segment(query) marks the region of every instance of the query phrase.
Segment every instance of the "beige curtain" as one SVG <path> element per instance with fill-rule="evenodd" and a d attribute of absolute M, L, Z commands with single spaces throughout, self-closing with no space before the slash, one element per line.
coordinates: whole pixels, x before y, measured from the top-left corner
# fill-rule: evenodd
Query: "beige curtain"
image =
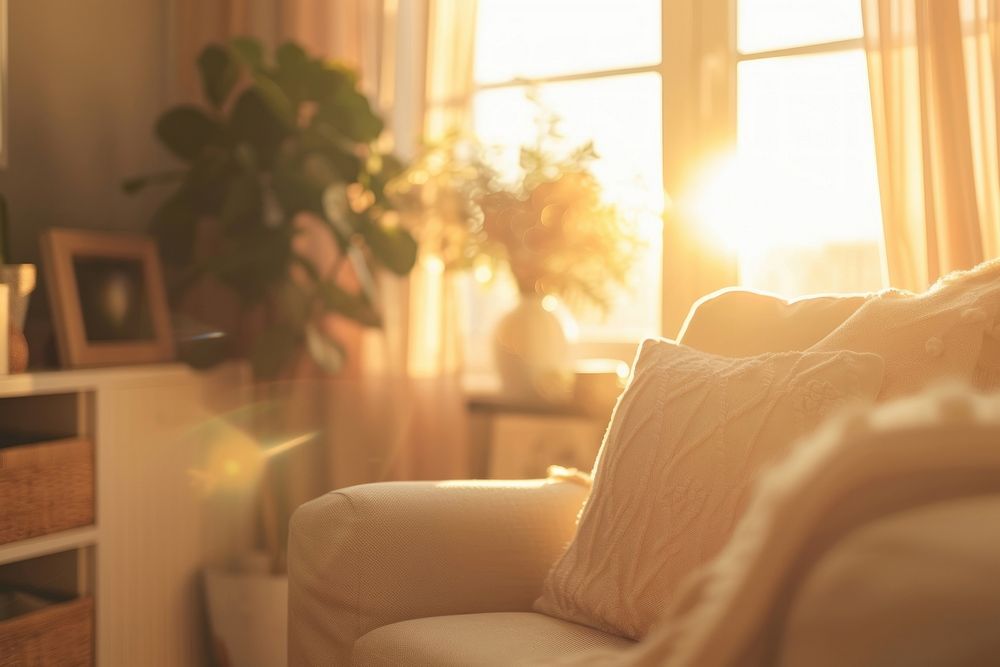
<path fill-rule="evenodd" d="M 427 5 L 426 54 L 422 107 L 422 141 L 439 142 L 451 133 L 468 130 L 468 112 L 473 86 L 473 66 L 476 0 L 429 0 Z M 410 374 L 416 377 L 455 375 L 461 370 L 461 333 L 459 329 L 456 276 L 444 271 L 444 264 L 437 250 L 438 230 L 450 221 L 437 219 L 438 214 L 432 213 L 423 221 L 424 233 L 419 264 L 411 277 L 409 330 L 407 364 Z"/>
<path fill-rule="evenodd" d="M 439 231 L 446 223 L 432 207 L 420 222 L 421 242 L 417 263 L 407 280 L 385 279 L 382 284 L 386 316 L 386 330 L 368 338 L 364 366 L 364 403 L 390 405 L 392 418 L 386 421 L 384 411 L 363 409 L 359 403 L 352 403 L 360 415 L 368 415 L 355 437 L 356 451 L 340 450 L 340 459 L 332 465 L 338 484 L 385 479 L 444 479 L 470 476 L 467 418 L 462 383 L 462 341 L 459 300 L 460 276 L 447 271 L 438 251 Z M 413 155 L 420 141 L 435 141 L 467 125 L 467 109 L 472 90 L 473 40 L 477 5 L 474 0 L 404 0 L 386 19 L 396 26 L 395 44 L 420 43 L 421 62 L 413 62 L 406 53 L 393 53 L 389 43 L 383 53 L 383 82 L 393 81 L 392 90 L 383 92 L 395 130 L 396 150 L 404 156 Z M 417 118 L 407 116 L 417 110 Z"/>
<path fill-rule="evenodd" d="M 363 87 L 372 99 L 377 98 L 380 75 L 379 66 L 382 47 L 382 23 L 385 5 L 396 0 L 174 0 L 172 40 L 175 96 L 182 99 L 200 99 L 201 92 L 194 63 L 204 44 L 242 35 L 253 35 L 272 47 L 287 39 L 294 39 L 308 50 L 348 64 L 359 71 Z"/>
<path fill-rule="evenodd" d="M 966 268 L 1000 253 L 1000 145 L 998 141 L 1000 73 L 1000 0 L 862 0 L 865 44 L 867 55 L 890 284 L 919 291 L 945 272 Z"/>

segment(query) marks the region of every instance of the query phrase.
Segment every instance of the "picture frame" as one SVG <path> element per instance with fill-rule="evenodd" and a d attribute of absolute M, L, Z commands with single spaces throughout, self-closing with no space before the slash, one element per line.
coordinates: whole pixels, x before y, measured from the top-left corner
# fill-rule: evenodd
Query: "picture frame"
<path fill-rule="evenodd" d="M 156 246 L 152 239 L 138 235 L 70 229 L 51 229 L 43 232 L 41 239 L 42 259 L 61 364 L 70 368 L 153 363 L 173 360 L 175 352 L 173 336 L 162 271 Z"/>

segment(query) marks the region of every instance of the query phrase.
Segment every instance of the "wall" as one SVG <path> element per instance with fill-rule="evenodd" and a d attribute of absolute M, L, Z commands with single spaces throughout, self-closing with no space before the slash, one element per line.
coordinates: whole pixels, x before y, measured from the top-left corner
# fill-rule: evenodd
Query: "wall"
<path fill-rule="evenodd" d="M 168 156 L 156 145 L 152 129 L 157 116 L 167 105 L 169 0 L 9 0 L 8 113 L 9 160 L 7 168 L 0 170 L 0 191 L 8 197 L 12 223 L 12 261 L 38 261 L 38 233 L 48 226 L 57 226 L 143 230 L 158 199 L 156 192 L 127 197 L 119 186 L 124 178 L 169 164 Z"/>

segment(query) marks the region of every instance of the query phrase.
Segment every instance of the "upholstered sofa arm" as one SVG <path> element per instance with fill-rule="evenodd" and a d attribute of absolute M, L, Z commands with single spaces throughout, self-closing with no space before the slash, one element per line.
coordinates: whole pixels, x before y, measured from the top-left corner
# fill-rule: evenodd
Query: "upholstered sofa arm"
<path fill-rule="evenodd" d="M 575 481 L 533 481 L 394 482 L 363 485 L 332 492 L 300 507 L 292 517 L 289 541 L 289 659 L 292 666 L 348 664 L 353 641 L 374 628 L 406 619 L 464 613 L 530 610 L 549 568 L 573 535 L 575 519 L 589 488 Z"/>

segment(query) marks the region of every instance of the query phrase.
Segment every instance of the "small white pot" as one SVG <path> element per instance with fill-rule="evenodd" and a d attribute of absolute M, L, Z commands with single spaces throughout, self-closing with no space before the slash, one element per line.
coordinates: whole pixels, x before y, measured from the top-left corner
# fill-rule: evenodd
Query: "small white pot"
<path fill-rule="evenodd" d="M 500 320 L 494 332 L 494 353 L 497 370 L 505 393 L 516 397 L 559 402 L 569 398 L 572 389 L 573 373 L 569 331 L 575 329 L 571 319 L 553 298 L 539 295 L 522 295 L 518 305 Z"/>
<path fill-rule="evenodd" d="M 286 576 L 226 572 L 222 570 L 205 570 L 204 577 L 213 644 L 217 660 L 227 667 L 284 667 L 287 663 L 287 612 L 288 580 Z"/>

